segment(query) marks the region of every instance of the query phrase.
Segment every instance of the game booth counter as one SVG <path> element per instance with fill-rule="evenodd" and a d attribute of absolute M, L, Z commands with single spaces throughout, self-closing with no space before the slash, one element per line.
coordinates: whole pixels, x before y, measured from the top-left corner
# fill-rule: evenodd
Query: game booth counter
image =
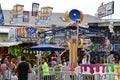
<path fill-rule="evenodd" d="M 119 75 L 120 73 L 119 68 L 120 70 L 120 65 L 118 64 L 80 64 L 80 73 L 85 74 L 91 74 L 89 75 L 93 74 L 91 75 L 96 75 L 97 79 L 100 78 L 100 80 L 119 80 L 120 79 Z"/>

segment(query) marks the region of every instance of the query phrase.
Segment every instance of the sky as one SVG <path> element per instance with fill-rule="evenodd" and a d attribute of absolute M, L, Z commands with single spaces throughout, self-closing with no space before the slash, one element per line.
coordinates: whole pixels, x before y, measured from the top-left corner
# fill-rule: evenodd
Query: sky
<path fill-rule="evenodd" d="M 77 9 L 81 11 L 85 14 L 89 14 L 94 16 L 96 13 L 98 8 L 102 2 L 105 4 L 110 2 L 113 1 L 114 1 L 114 14 L 112 16 L 108 16 L 104 18 L 120 19 L 120 0 L 0 0 L 1 5 L 3 10 L 12 10 L 13 6 L 17 4 L 18 4 L 24 5 L 24 10 L 29 11 L 33 10 L 32 9 L 32 4 L 33 2 L 38 3 L 40 4 L 39 11 L 41 7 L 43 7 L 48 6 L 53 7 L 53 12 L 65 13 L 67 10 L 69 11 L 73 9 Z"/>

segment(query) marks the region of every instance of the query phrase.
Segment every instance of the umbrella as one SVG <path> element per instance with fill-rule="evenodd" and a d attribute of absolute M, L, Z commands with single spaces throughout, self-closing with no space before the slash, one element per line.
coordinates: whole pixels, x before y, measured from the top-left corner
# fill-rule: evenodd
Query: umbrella
<path fill-rule="evenodd" d="M 46 51 L 56 51 L 65 50 L 65 47 L 57 46 L 59 45 L 47 44 L 41 44 L 39 45 L 30 47 L 29 49 L 33 50 Z"/>

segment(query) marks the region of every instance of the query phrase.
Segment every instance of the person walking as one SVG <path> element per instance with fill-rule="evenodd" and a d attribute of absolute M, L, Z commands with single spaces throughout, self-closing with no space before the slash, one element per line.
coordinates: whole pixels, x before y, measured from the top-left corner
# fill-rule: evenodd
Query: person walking
<path fill-rule="evenodd" d="M 17 69 L 18 80 L 28 80 L 28 73 L 31 73 L 32 71 L 32 69 L 29 63 L 26 62 L 26 56 L 24 55 L 22 56 L 21 57 L 21 62 L 18 64 Z"/>
<path fill-rule="evenodd" d="M 5 58 L 2 58 L 1 63 L 1 73 L 3 80 L 11 80 L 11 74 L 10 65 L 8 60 L 5 56 Z"/>

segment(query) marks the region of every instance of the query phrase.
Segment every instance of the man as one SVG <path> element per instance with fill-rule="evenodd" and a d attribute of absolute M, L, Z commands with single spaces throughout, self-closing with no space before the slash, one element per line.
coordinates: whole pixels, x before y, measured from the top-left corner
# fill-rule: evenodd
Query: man
<path fill-rule="evenodd" d="M 45 58 L 43 58 L 41 66 L 44 78 L 44 80 L 47 80 L 49 77 L 49 68 Z"/>
<path fill-rule="evenodd" d="M 31 69 L 30 63 L 29 65 L 26 61 L 26 57 L 24 55 L 21 57 L 21 61 L 18 65 L 17 70 L 18 76 L 18 80 L 28 80 L 28 73 L 31 73 L 32 71 L 32 67 Z"/>

